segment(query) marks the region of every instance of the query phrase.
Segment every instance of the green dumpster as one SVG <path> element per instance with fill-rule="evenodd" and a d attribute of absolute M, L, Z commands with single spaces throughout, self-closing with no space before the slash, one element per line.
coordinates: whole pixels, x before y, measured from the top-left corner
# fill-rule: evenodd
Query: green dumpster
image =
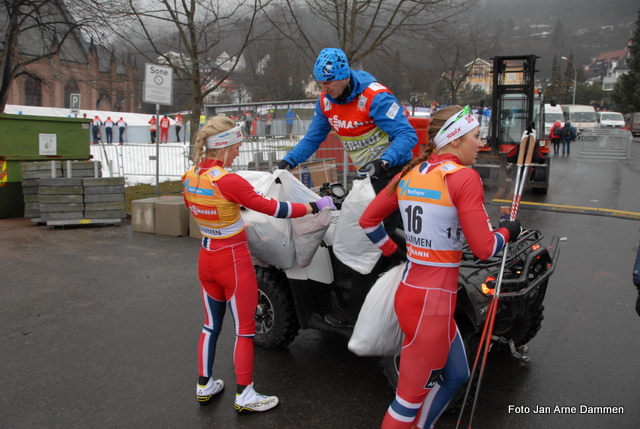
<path fill-rule="evenodd" d="M 88 160 L 90 156 L 90 119 L 76 118 L 18 115 L 0 114 L 0 218 L 22 217 L 24 213 L 24 202 L 22 190 L 22 172 L 21 163 L 26 162 L 54 160 L 60 161 L 71 160 Z"/>

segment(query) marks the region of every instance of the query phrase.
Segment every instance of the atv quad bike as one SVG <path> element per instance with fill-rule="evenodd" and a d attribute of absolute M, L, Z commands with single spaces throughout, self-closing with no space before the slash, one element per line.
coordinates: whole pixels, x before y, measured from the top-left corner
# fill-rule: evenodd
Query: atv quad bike
<path fill-rule="evenodd" d="M 259 301 L 256 313 L 257 330 L 254 343 L 266 349 L 284 348 L 294 340 L 300 329 L 316 329 L 335 332 L 351 337 L 352 329 L 336 328 L 323 321 L 326 314 L 345 309 L 352 278 L 357 273 L 337 259 L 332 250 L 334 228 L 340 214 L 340 206 L 347 193 L 340 184 L 324 185 L 321 194 L 332 195 L 338 210 L 333 211 L 332 223 L 310 265 L 304 268 L 294 267 L 285 271 L 272 267 L 255 267 L 259 290 Z M 548 249 L 541 245 L 543 234 L 536 230 L 525 230 L 516 243 L 510 243 L 492 341 L 501 348 L 508 348 L 516 359 L 528 361 L 526 344 L 535 337 L 541 326 L 544 309 L 543 303 L 549 279 L 555 268 L 559 252 L 558 246 L 559 238 L 554 236 Z M 494 283 L 500 269 L 502 253 L 486 261 L 478 260 L 465 244 L 460 271 L 455 319 L 462 334 L 470 364 L 472 364 L 491 298 Z M 371 273 L 357 278 L 373 286 L 378 276 L 399 262 L 382 256 Z M 383 357 L 384 371 L 392 387 L 397 387 L 399 356 Z M 461 388 L 450 404 L 449 411 L 460 407 L 465 389 Z M 405 240 L 399 229 L 394 239 L 400 246 Z"/>

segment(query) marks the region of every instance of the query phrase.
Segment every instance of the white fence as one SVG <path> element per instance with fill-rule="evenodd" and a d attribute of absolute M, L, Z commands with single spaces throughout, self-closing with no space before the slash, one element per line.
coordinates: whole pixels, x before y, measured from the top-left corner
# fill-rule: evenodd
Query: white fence
<path fill-rule="evenodd" d="M 154 185 L 156 178 L 156 166 L 157 164 L 159 182 L 179 180 L 183 173 L 193 165 L 191 158 L 192 146 L 173 143 L 174 144 L 160 144 L 158 148 L 157 144 L 94 144 L 90 146 L 92 158 L 102 162 L 102 177 L 124 177 L 128 186 L 142 183 Z M 298 140 L 262 138 L 258 139 L 246 139 L 241 146 L 240 154 L 233 163 L 233 168 L 239 170 L 272 169 L 295 145 Z M 313 158 L 323 158 L 324 149 L 320 148 Z"/>
<path fill-rule="evenodd" d="M 616 128 L 596 128 L 594 129 L 586 130 L 578 135 L 577 141 L 580 145 L 580 157 L 603 159 L 614 159 L 629 160 L 632 140 L 632 135 L 630 131 Z"/>

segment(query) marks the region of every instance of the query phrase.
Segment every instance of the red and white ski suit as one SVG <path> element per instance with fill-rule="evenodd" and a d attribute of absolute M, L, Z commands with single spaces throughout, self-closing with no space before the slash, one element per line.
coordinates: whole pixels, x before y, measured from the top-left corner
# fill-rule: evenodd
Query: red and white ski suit
<path fill-rule="evenodd" d="M 237 384 L 248 386 L 252 381 L 254 356 L 253 343 L 256 326 L 254 318 L 258 300 L 258 287 L 242 218 L 240 214 L 240 206 L 279 218 L 293 218 L 307 215 L 307 205 L 298 203 L 282 202 L 261 196 L 244 178 L 223 169 L 221 161 L 207 160 L 187 171 L 182 177 L 185 203 L 195 217 L 203 236 L 198 265 L 198 275 L 202 290 L 205 320 L 198 347 L 199 376 L 211 378 L 217 340 L 221 330 L 226 305 L 232 313 L 236 338 L 234 357 Z"/>
<path fill-rule="evenodd" d="M 484 206 L 484 193 L 480 176 L 475 170 L 463 167 L 456 155 L 431 155 L 428 161 L 417 166 L 403 177 L 396 190 L 390 195 L 386 189 L 379 193 L 361 216 L 360 225 L 374 243 L 382 247 L 389 239 L 381 222 L 398 208 L 402 214 L 407 244 L 408 264 L 395 296 L 394 307 L 405 338 L 401 354 L 399 381 L 395 399 L 389 408 L 382 424 L 382 428 L 410 428 L 415 423 L 418 428 L 431 428 L 444 410 L 457 390 L 470 377 L 464 346 L 453 316 L 456 304 L 456 295 L 463 242 L 465 238 L 474 254 L 481 259 L 487 259 L 501 250 L 509 238 L 508 230 L 500 228 L 494 232 Z"/>

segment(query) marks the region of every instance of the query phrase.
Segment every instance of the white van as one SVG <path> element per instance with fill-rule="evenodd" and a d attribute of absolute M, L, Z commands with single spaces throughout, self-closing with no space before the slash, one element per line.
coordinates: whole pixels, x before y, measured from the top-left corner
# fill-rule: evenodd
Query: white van
<path fill-rule="evenodd" d="M 548 137 L 553 124 L 557 121 L 564 123 L 563 111 L 560 105 L 553 106 L 550 104 L 544 104 L 544 125 L 545 131 L 544 135 Z"/>
<path fill-rule="evenodd" d="M 608 127 L 621 128 L 625 126 L 624 118 L 622 114 L 618 112 L 611 112 L 605 111 L 603 112 L 597 112 L 597 121 L 600 127 Z"/>
<path fill-rule="evenodd" d="M 583 132 L 586 129 L 594 129 L 597 124 L 597 119 L 595 110 L 593 106 L 585 105 L 562 105 L 562 109 L 565 121 L 569 121 L 574 128 L 576 128 L 578 134 Z"/>

